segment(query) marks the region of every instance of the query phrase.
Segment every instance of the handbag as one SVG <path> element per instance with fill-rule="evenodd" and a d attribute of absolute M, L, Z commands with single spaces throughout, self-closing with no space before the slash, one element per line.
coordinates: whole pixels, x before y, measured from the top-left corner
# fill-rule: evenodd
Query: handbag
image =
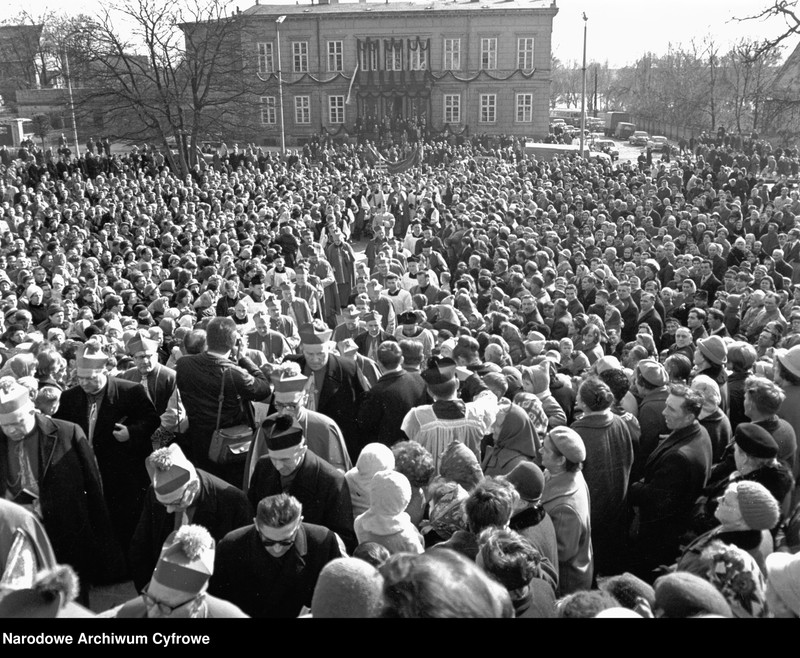
<path fill-rule="evenodd" d="M 219 396 L 216 428 L 213 433 L 209 448 L 208 457 L 211 462 L 221 465 L 240 463 L 245 462 L 255 435 L 255 430 L 250 425 L 242 424 L 220 429 L 221 414 L 224 398 L 225 376 L 230 370 L 226 370 L 223 374 L 221 387 Z M 242 400 L 237 391 L 237 399 L 241 406 Z"/>

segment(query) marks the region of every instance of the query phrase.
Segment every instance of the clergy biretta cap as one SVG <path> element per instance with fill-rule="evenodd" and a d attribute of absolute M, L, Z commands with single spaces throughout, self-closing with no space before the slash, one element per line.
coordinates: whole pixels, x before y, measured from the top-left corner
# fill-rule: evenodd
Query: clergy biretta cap
<path fill-rule="evenodd" d="M 274 415 L 267 418 L 262 424 L 262 430 L 264 434 L 268 450 L 271 451 L 278 451 L 287 449 L 300 444 L 303 439 L 303 430 L 299 423 L 292 416 Z"/>
<path fill-rule="evenodd" d="M 185 487 L 196 474 L 196 469 L 186 457 L 180 447 L 176 443 L 167 447 L 156 450 L 147 457 L 145 465 L 148 475 L 152 483 L 156 496 L 163 496 L 171 499 L 179 497 Z"/>
<path fill-rule="evenodd" d="M 0 386 L 0 422 L 4 421 L 4 416 L 22 410 L 28 409 L 33 407 L 33 405 L 28 388 L 14 381 L 9 381 Z"/>
<path fill-rule="evenodd" d="M 213 573 L 215 550 L 215 543 L 207 529 L 199 525 L 186 525 L 169 535 L 162 548 L 152 579 L 161 585 L 174 590 L 191 594 L 199 593 Z"/>
<path fill-rule="evenodd" d="M 158 342 L 146 337 L 139 333 L 137 333 L 126 343 L 126 349 L 129 355 L 134 356 L 141 353 L 154 354 L 158 351 Z"/>
<path fill-rule="evenodd" d="M 298 392 L 303 390 L 307 384 L 309 378 L 301 374 L 290 374 L 283 371 L 273 374 L 271 379 L 274 387 L 274 392 L 279 393 L 285 393 Z"/>
<path fill-rule="evenodd" d="M 426 368 L 420 375 L 426 383 L 433 385 L 444 383 L 453 379 L 456 375 L 456 363 L 452 358 L 432 356 L 429 360 Z"/>
<path fill-rule="evenodd" d="M 94 352 L 90 352 L 85 348 L 76 355 L 76 367 L 78 376 L 90 375 L 97 371 L 105 370 L 108 359 L 107 355 L 103 351 Z"/>
<path fill-rule="evenodd" d="M 301 343 L 305 345 L 322 344 L 329 342 L 332 332 L 328 327 L 321 323 L 305 323 L 300 326 L 298 331 Z"/>

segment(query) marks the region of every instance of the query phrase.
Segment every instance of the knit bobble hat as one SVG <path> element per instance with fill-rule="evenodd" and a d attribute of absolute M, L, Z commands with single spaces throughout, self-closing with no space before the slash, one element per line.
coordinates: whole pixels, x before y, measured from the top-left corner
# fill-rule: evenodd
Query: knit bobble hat
<path fill-rule="evenodd" d="M 333 560 L 321 570 L 313 595 L 311 608 L 312 618 L 377 618 L 382 610 L 383 602 L 383 578 L 375 567 L 361 559 L 348 557 Z"/>
<path fill-rule="evenodd" d="M 742 518 L 749 528 L 753 530 L 770 530 L 775 527 L 779 519 L 780 513 L 779 505 L 771 493 L 760 483 L 745 480 L 736 483 L 737 499 Z"/>
<path fill-rule="evenodd" d="M 656 607 L 663 611 L 666 618 L 684 618 L 708 614 L 718 615 L 728 618 L 733 616 L 729 605 L 724 596 L 709 581 L 688 572 L 678 571 L 658 578 L 654 585 Z"/>

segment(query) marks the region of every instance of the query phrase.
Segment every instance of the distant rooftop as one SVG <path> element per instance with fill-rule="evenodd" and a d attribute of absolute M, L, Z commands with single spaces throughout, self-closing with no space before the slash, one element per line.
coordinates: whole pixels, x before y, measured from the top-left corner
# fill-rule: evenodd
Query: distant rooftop
<path fill-rule="evenodd" d="M 243 11 L 242 15 L 256 16 L 261 15 L 271 16 L 276 14 L 283 15 L 363 13 L 410 13 L 432 11 L 474 11 L 478 9 L 523 10 L 557 8 L 554 0 L 480 0 L 476 1 L 466 0 L 427 0 L 396 2 L 377 0 L 366 2 L 342 2 L 331 4 L 312 4 L 307 0 L 303 3 L 294 5 L 278 4 L 257 4 Z"/>

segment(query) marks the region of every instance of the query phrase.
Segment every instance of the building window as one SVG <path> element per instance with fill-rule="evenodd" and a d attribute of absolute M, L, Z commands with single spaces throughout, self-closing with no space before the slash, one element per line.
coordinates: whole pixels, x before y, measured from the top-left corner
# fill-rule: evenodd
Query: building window
<path fill-rule="evenodd" d="M 460 55 L 460 38 L 450 39 L 445 38 L 444 41 L 444 45 L 443 70 L 461 70 Z"/>
<path fill-rule="evenodd" d="M 497 38 L 481 38 L 481 57 L 480 61 L 482 70 L 492 70 L 497 68 Z"/>
<path fill-rule="evenodd" d="M 419 47 L 415 50 L 409 50 L 409 69 L 413 71 L 421 71 L 427 69 L 427 52 L 423 51 L 421 47 Z"/>
<path fill-rule="evenodd" d="M 264 96 L 260 98 L 261 121 L 262 125 L 272 125 L 276 124 L 276 98 L 273 96 Z"/>
<path fill-rule="evenodd" d="M 274 55 L 272 42 L 263 42 L 257 44 L 258 50 L 258 74 L 270 74 L 275 72 Z"/>
<path fill-rule="evenodd" d="M 378 63 L 378 41 L 368 40 L 360 47 L 359 63 L 360 69 L 364 71 L 375 71 L 379 70 Z"/>
<path fill-rule="evenodd" d="M 402 47 L 400 43 L 387 43 L 385 47 L 385 54 L 386 70 L 391 71 L 402 71 Z"/>
<path fill-rule="evenodd" d="M 343 71 L 343 41 L 328 41 L 328 72 L 339 72 Z"/>
<path fill-rule="evenodd" d="M 518 38 L 518 47 L 517 68 L 521 70 L 531 70 L 535 67 L 533 66 L 534 46 L 534 40 L 531 36 L 530 38 Z"/>
<path fill-rule="evenodd" d="M 293 71 L 296 73 L 301 73 L 308 72 L 308 42 L 292 42 L 293 64 Z"/>
<path fill-rule="evenodd" d="M 294 96 L 295 116 L 295 124 L 311 124 L 310 105 L 310 96 Z"/>
<path fill-rule="evenodd" d="M 342 95 L 338 95 L 334 96 L 329 96 L 329 124 L 343 124 L 345 121 L 345 97 Z"/>
<path fill-rule="evenodd" d="M 461 94 L 444 94 L 444 122 L 450 124 L 457 124 L 461 122 Z"/>
<path fill-rule="evenodd" d="M 516 121 L 520 123 L 531 123 L 533 119 L 533 94 L 529 93 L 518 93 L 516 96 Z"/>
<path fill-rule="evenodd" d="M 480 116 L 479 121 L 482 123 L 496 123 L 496 94 L 482 94 L 480 97 Z"/>

